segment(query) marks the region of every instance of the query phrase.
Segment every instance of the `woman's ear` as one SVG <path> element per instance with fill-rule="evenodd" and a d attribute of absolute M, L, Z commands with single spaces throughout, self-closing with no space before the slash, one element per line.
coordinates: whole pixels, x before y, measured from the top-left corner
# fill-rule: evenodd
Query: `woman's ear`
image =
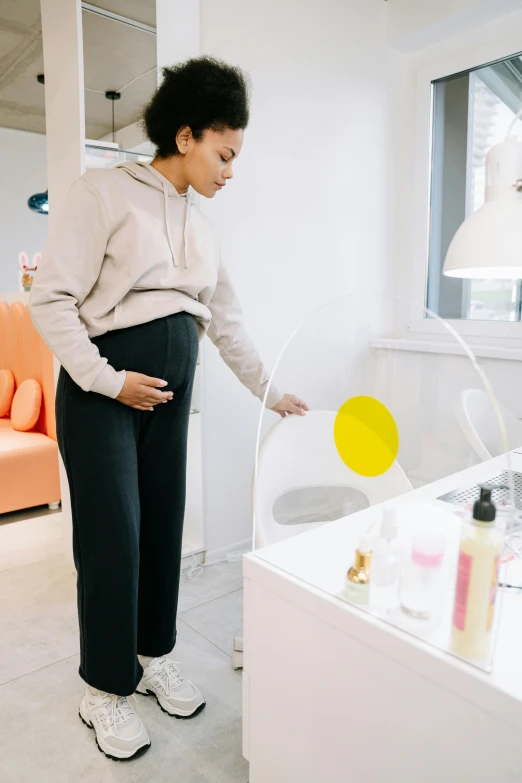
<path fill-rule="evenodd" d="M 176 136 L 176 142 L 178 149 L 181 154 L 186 154 L 188 150 L 188 146 L 189 142 L 192 137 L 192 132 L 190 126 L 185 126 L 180 128 Z"/>

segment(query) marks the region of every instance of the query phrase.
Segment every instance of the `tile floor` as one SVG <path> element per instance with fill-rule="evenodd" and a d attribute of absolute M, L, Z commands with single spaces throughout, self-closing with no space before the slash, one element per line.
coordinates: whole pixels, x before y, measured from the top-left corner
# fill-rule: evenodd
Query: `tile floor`
<path fill-rule="evenodd" d="M 178 721 L 163 713 L 152 699 L 137 695 L 137 708 L 151 735 L 152 747 L 146 755 L 134 761 L 119 763 L 108 760 L 95 747 L 93 732 L 83 725 L 77 715 L 84 684 L 78 676 L 79 650 L 76 613 L 75 578 L 69 559 L 61 554 L 60 514 L 28 518 L 0 516 L 0 783 L 175 783 L 248 783 L 248 766 L 241 754 L 241 675 L 231 669 L 232 638 L 242 633 L 242 592 L 241 565 L 224 563 L 206 567 L 194 582 L 182 577 L 177 645 L 174 657 L 182 662 L 184 671 L 195 679 L 207 697 L 207 708 L 192 721 Z"/>

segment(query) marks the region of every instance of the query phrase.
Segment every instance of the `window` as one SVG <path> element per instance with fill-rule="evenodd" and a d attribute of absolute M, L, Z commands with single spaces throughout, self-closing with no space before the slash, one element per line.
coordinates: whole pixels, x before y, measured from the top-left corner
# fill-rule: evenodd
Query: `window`
<path fill-rule="evenodd" d="M 429 256 L 426 304 L 429 309 L 446 319 L 513 322 L 521 322 L 522 292 L 520 281 L 492 280 L 462 280 L 444 277 L 443 269 L 446 252 L 456 231 L 465 218 L 484 204 L 485 188 L 485 158 L 491 147 L 504 141 L 510 125 L 516 114 L 522 107 L 522 56 L 517 56 L 432 82 L 431 175 L 428 250 Z M 512 133 L 520 134 L 522 126 L 518 120 Z"/>

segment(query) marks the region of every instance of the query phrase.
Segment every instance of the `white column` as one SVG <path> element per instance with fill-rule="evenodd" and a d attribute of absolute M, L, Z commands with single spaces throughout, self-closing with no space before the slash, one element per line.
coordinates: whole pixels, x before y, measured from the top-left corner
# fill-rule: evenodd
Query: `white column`
<path fill-rule="evenodd" d="M 81 0 L 41 0 L 42 31 L 45 83 L 45 96 L 50 232 L 65 203 L 67 193 L 73 181 L 84 172 L 85 143 L 84 82 Z"/>
<path fill-rule="evenodd" d="M 161 68 L 200 55 L 200 15 L 199 0 L 156 0 L 157 54 L 158 76 L 161 81 Z"/>
<path fill-rule="evenodd" d="M 84 81 L 81 0 L 41 0 L 42 37 L 44 62 L 47 158 L 47 176 L 49 196 L 49 227 L 51 232 L 65 204 L 68 191 L 73 181 L 83 173 L 85 156 Z M 71 508 L 68 483 L 63 463 L 60 457 L 60 474 L 64 549 L 66 556 L 72 560 L 72 535 Z M 55 378 L 59 370 L 59 364 L 55 359 Z"/>
<path fill-rule="evenodd" d="M 199 0 L 156 0 L 157 57 L 158 75 L 158 83 L 162 81 L 161 69 L 199 55 L 200 51 L 200 19 Z M 187 493 L 183 545 L 183 554 L 187 555 L 191 551 L 200 552 L 204 547 L 202 446 L 201 436 L 202 420 L 202 379 L 204 372 L 204 352 L 200 350 L 199 364 L 196 369 L 193 404 L 197 412 L 191 414 L 189 427 L 187 465 Z"/>

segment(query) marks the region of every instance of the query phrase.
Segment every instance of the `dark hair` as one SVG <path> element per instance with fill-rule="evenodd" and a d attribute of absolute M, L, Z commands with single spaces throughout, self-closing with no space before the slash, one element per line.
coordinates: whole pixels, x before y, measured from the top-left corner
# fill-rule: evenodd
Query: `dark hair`
<path fill-rule="evenodd" d="M 201 56 L 172 67 L 163 68 L 163 81 L 150 101 L 144 109 L 142 123 L 148 138 L 157 148 L 157 154 L 163 158 L 179 154 L 175 137 L 181 127 L 189 126 L 196 141 L 200 141 L 206 130 L 223 131 L 228 128 L 235 130 L 247 128 L 249 118 L 250 83 L 247 76 L 241 69 L 210 56 Z"/>

